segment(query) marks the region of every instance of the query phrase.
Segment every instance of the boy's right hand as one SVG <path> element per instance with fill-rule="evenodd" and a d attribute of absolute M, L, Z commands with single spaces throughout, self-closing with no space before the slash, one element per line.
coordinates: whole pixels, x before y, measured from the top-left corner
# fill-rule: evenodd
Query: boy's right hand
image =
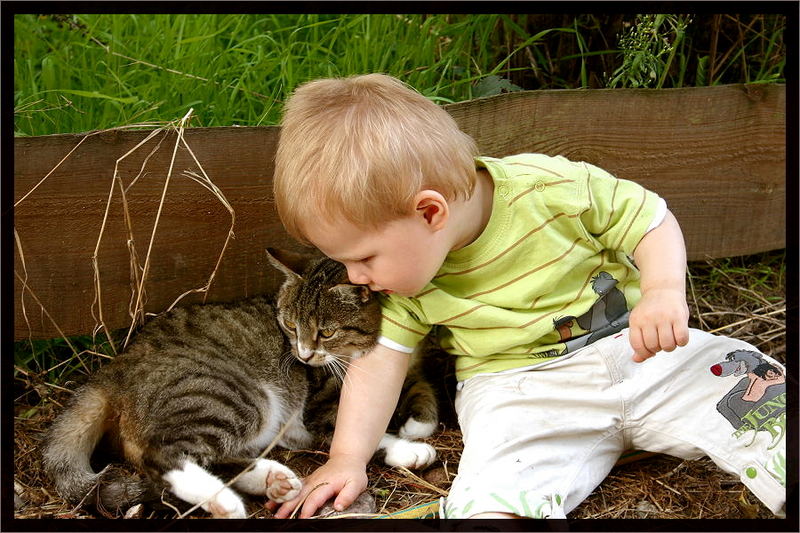
<path fill-rule="evenodd" d="M 294 499 L 284 503 L 275 511 L 274 518 L 290 518 L 298 504 L 307 496 L 297 517 L 302 518 L 309 518 L 332 497 L 336 496 L 333 507 L 337 511 L 342 511 L 351 505 L 355 500 L 367 487 L 366 465 L 363 460 L 352 456 L 344 455 L 336 455 L 330 457 L 327 463 L 303 480 L 303 487 L 299 495 Z"/>

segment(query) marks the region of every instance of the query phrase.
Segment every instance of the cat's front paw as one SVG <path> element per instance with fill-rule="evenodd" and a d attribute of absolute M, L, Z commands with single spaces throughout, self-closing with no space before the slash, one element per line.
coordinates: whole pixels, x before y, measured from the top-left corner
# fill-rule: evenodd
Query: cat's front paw
<path fill-rule="evenodd" d="M 237 488 L 252 495 L 265 495 L 270 499 L 279 503 L 292 500 L 300 493 L 302 483 L 292 470 L 277 461 L 265 459 L 258 459 L 253 468 L 242 475 L 233 485 Z"/>
<path fill-rule="evenodd" d="M 302 487 L 302 482 L 290 469 L 282 465 L 278 464 L 279 468 L 274 468 L 267 477 L 267 489 L 266 494 L 270 500 L 280 503 L 290 501 L 299 495 Z"/>
<path fill-rule="evenodd" d="M 421 422 L 417 420 L 412 416 L 408 418 L 404 425 L 398 430 L 398 435 L 402 438 L 408 440 L 415 440 L 427 438 L 432 435 L 438 426 L 437 422 Z"/>
<path fill-rule="evenodd" d="M 433 463 L 436 458 L 436 450 L 428 444 L 423 442 L 414 442 L 401 439 L 397 439 L 385 448 L 385 463 L 390 466 L 400 466 L 411 469 L 418 469 L 423 468 Z"/>

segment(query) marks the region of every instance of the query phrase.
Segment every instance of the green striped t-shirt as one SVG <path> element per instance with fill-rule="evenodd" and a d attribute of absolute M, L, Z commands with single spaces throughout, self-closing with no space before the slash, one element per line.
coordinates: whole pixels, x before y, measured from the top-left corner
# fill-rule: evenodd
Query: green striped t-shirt
<path fill-rule="evenodd" d="M 492 215 L 482 234 L 468 246 L 450 253 L 432 281 L 416 297 L 381 296 L 383 311 L 381 343 L 396 349 L 410 352 L 433 326 L 439 326 L 437 333 L 442 348 L 456 356 L 457 379 L 463 380 L 480 373 L 503 371 L 544 362 L 626 327 L 628 314 L 640 298 L 639 274 L 629 257 L 665 205 L 658 196 L 633 182 L 616 178 L 594 165 L 541 154 L 522 154 L 499 159 L 487 157 L 477 158 L 478 167 L 485 167 L 495 181 Z"/>

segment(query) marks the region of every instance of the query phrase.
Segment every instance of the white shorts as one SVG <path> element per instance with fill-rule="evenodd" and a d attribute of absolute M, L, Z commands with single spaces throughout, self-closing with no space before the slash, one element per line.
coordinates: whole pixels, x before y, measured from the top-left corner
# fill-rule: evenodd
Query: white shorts
<path fill-rule="evenodd" d="M 476 376 L 465 381 L 455 400 L 465 445 L 457 475 L 442 508 L 443 518 L 466 518 L 482 512 L 502 512 L 537 518 L 564 518 L 600 484 L 625 450 L 636 449 L 662 453 L 685 459 L 696 459 L 708 455 L 722 470 L 735 474 L 775 515 L 782 516 L 786 496 L 785 479 L 786 384 L 784 367 L 744 342 L 691 329 L 689 344 L 672 352 L 662 352 L 642 363 L 633 363 L 627 329 L 561 358 L 522 372 Z"/>

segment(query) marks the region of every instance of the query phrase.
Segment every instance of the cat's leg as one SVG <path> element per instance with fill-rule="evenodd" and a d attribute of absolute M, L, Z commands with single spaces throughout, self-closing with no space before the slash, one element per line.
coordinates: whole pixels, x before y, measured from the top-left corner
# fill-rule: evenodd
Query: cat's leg
<path fill-rule="evenodd" d="M 436 458 L 436 452 L 434 448 L 428 444 L 423 442 L 410 441 L 387 433 L 383 436 L 377 448 L 385 454 L 384 461 L 388 466 L 402 466 L 411 469 L 416 469 L 423 468 L 431 464 Z"/>
<path fill-rule="evenodd" d="M 169 484 L 171 490 L 177 497 L 194 505 L 200 504 L 203 509 L 212 514 L 214 518 L 245 518 L 246 514 L 244 504 L 240 497 L 232 490 L 226 486 L 221 480 L 190 460 L 186 460 L 183 464 L 182 468 L 170 470 L 163 475 L 163 479 Z"/>
<path fill-rule="evenodd" d="M 400 429 L 399 428 L 398 435 L 402 438 L 408 440 L 415 440 L 427 438 L 432 435 L 438 426 L 438 421 L 419 421 L 411 415 L 406 421 Z"/>
<path fill-rule="evenodd" d="M 410 370 L 406 380 L 397 413 L 402 423 L 398 433 L 400 437 L 409 440 L 423 439 L 432 435 L 438 426 L 438 404 L 435 391 L 428 381 L 424 379 L 421 371 L 417 366 Z"/>
<path fill-rule="evenodd" d="M 240 460 L 253 466 L 234 482 L 233 486 L 246 493 L 261 496 L 266 495 L 269 499 L 279 503 L 292 500 L 299 494 L 302 487 L 302 482 L 291 469 L 276 461 L 261 458 L 256 460 L 254 465 L 252 460 Z"/>
<path fill-rule="evenodd" d="M 292 450 L 310 447 L 314 442 L 314 437 L 306 428 L 302 422 L 295 421 L 287 429 L 282 439 L 278 444 L 280 446 Z"/>

